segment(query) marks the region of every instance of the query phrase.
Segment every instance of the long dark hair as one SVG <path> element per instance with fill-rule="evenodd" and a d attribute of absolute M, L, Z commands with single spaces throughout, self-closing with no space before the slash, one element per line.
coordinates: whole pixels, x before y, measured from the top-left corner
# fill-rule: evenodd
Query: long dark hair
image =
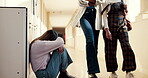
<path fill-rule="evenodd" d="M 29 46 L 29 53 L 31 51 L 31 47 L 33 43 L 37 40 L 48 40 L 53 41 L 57 39 L 58 35 L 58 33 L 56 31 L 52 30 L 47 30 L 44 34 L 37 38 L 32 41 Z"/>
<path fill-rule="evenodd" d="M 58 35 L 58 33 L 56 31 L 52 30 L 47 30 L 44 34 L 37 38 L 32 41 L 31 44 L 32 46 L 32 42 L 33 43 L 37 40 L 48 40 L 52 41 L 57 39 Z"/>

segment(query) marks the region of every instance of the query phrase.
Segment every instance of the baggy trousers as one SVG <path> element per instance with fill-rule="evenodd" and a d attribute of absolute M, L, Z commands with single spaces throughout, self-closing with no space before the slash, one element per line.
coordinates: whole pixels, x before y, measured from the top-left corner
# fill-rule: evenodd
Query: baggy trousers
<path fill-rule="evenodd" d="M 54 51 L 50 59 L 50 61 L 49 61 L 47 66 L 46 69 L 39 70 L 36 72 L 35 73 L 37 78 L 56 78 L 59 72 L 59 71 L 63 70 L 67 70 L 65 69 L 69 66 L 68 65 L 72 63 L 72 61 L 66 49 L 65 48 L 63 53 L 61 53 L 56 50 Z"/>
<path fill-rule="evenodd" d="M 105 30 L 104 32 L 105 48 L 105 56 L 107 71 L 110 72 L 116 71 L 118 67 L 116 55 L 117 45 L 117 40 L 121 41 L 120 42 L 123 55 L 123 61 L 122 70 L 125 71 L 134 71 L 136 69 L 135 56 L 131 47 L 129 43 L 128 36 L 127 28 L 125 27 L 121 27 L 117 33 L 117 31 L 113 31 L 111 32 L 112 36 L 112 40 L 107 39 L 105 36 Z"/>
<path fill-rule="evenodd" d="M 105 56 L 107 71 L 110 72 L 116 71 L 118 67 L 116 55 L 117 45 L 117 40 L 119 40 L 119 43 L 120 41 L 123 57 L 123 61 L 122 70 L 125 71 L 134 71 L 136 68 L 135 56 L 133 51 L 131 47 L 129 42 L 128 31 L 126 25 L 125 26 L 126 21 L 124 19 L 123 12 L 115 10 L 111 8 L 110 12 L 108 14 L 108 21 L 109 29 L 112 35 L 112 40 L 107 39 L 106 37 L 105 30 L 103 33 L 105 44 Z M 118 5 L 114 6 L 115 7 Z"/>
<path fill-rule="evenodd" d="M 100 71 L 98 63 L 97 55 L 98 39 L 99 34 L 99 30 L 95 30 L 95 25 L 96 9 L 93 7 L 88 7 L 83 15 L 80 20 L 80 23 L 86 39 L 86 52 L 87 66 L 89 75 L 91 73 L 99 73 Z"/>

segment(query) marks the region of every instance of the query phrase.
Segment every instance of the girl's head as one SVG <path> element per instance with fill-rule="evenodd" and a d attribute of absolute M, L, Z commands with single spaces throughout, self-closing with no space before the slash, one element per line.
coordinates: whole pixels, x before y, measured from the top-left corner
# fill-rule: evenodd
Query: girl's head
<path fill-rule="evenodd" d="M 53 41 L 57 39 L 58 35 L 58 33 L 56 31 L 52 30 L 47 30 L 44 34 L 37 38 L 32 41 L 31 44 L 32 46 L 32 42 L 33 43 L 37 40 L 48 40 Z"/>
<path fill-rule="evenodd" d="M 39 37 L 38 40 L 48 40 L 52 41 L 57 39 L 58 35 L 58 33 L 56 31 L 52 30 L 47 30 L 44 34 Z"/>

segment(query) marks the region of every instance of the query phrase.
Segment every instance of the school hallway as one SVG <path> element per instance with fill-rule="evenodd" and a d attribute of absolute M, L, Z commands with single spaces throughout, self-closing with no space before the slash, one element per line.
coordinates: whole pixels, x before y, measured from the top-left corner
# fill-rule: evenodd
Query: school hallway
<path fill-rule="evenodd" d="M 1 39 L 0 40 L 1 44 L 0 45 L 0 78 L 36 78 L 36 77 L 32 69 L 29 59 L 29 45 L 31 41 L 40 36 L 46 31 L 49 30 L 53 30 L 57 31 L 59 36 L 63 38 L 65 46 L 67 49 L 73 61 L 73 63 L 68 67 L 68 71 L 70 75 L 76 76 L 76 78 L 88 78 L 86 62 L 85 39 L 82 29 L 79 23 L 73 27 L 69 24 L 74 20 L 74 18 L 78 11 L 79 7 L 78 0 L 0 0 L 0 35 Z M 132 30 L 128 32 L 129 34 L 129 40 L 135 55 L 137 68 L 134 72 L 131 72 L 134 74 L 135 78 L 148 78 L 148 44 L 148 37 L 147 33 L 148 27 L 148 8 L 147 3 L 148 5 L 148 0 L 126 0 L 127 2 L 129 13 L 128 11 L 128 16 L 131 21 L 131 24 L 133 28 Z M 106 71 L 105 57 L 104 50 L 104 42 L 102 34 L 102 30 L 101 30 L 99 35 L 98 50 L 98 60 L 101 73 L 97 74 L 98 78 L 109 78 L 110 73 Z M 122 65 L 123 59 L 122 52 L 119 41 L 118 40 L 117 53 L 118 68 L 117 75 L 118 73 L 118 78 L 125 78 L 126 73 L 122 71 Z"/>

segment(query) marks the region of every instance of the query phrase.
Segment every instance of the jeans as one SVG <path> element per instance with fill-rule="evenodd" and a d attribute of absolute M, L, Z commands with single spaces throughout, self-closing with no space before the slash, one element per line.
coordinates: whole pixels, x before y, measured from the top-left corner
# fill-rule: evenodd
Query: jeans
<path fill-rule="evenodd" d="M 63 70 L 67 70 L 66 69 L 71 62 L 72 64 L 72 61 L 66 49 L 65 48 L 63 53 L 60 53 L 56 50 L 54 51 L 50 59 L 50 61 L 49 61 L 47 66 L 46 69 L 39 70 L 36 72 L 35 73 L 36 77 L 39 78 L 56 78 L 59 72 L 59 71 Z"/>
<path fill-rule="evenodd" d="M 100 72 L 97 56 L 97 50 L 98 44 L 99 30 L 95 30 L 95 23 L 96 13 L 96 9 L 93 7 L 88 7 L 83 15 L 80 20 L 80 24 L 84 33 L 86 40 L 86 56 L 87 62 L 88 72 L 89 74 L 94 73 L 98 73 Z"/>

